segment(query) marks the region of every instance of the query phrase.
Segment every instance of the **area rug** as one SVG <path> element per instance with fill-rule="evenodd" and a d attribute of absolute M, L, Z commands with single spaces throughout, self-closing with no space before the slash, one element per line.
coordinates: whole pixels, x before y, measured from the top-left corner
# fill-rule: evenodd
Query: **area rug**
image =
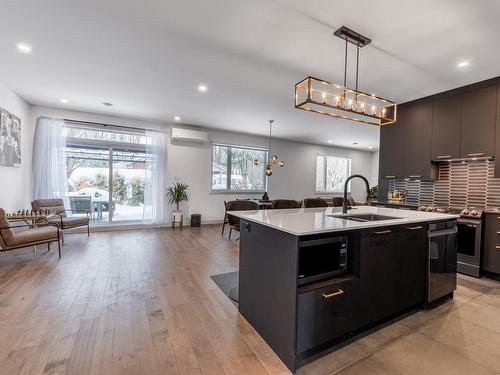
<path fill-rule="evenodd" d="M 224 273 L 210 276 L 215 283 L 219 288 L 229 299 L 235 306 L 238 306 L 237 297 L 237 290 L 239 282 L 239 271 L 234 271 L 232 272 Z"/>

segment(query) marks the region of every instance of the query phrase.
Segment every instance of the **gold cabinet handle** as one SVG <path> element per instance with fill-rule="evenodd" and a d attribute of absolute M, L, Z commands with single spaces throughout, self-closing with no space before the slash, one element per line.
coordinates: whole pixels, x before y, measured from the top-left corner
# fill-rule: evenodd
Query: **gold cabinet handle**
<path fill-rule="evenodd" d="M 421 178 L 421 175 L 410 175 L 409 178 Z"/>
<path fill-rule="evenodd" d="M 413 227 L 407 227 L 408 230 L 416 230 L 424 228 L 421 226 L 415 226 Z"/>
<path fill-rule="evenodd" d="M 380 231 L 376 231 L 372 233 L 376 235 L 388 234 L 392 232 L 391 230 L 384 230 Z"/>
<path fill-rule="evenodd" d="M 471 157 L 478 156 L 483 156 L 484 154 L 484 152 L 481 152 L 477 153 L 468 153 L 467 155 Z"/>
<path fill-rule="evenodd" d="M 451 158 L 451 155 L 438 155 L 437 158 L 438 159 Z"/>
<path fill-rule="evenodd" d="M 341 295 L 345 293 L 344 292 L 342 289 L 338 289 L 337 291 L 329 294 L 325 294 L 325 293 L 322 294 L 323 298 L 328 299 L 336 297 Z"/>
<path fill-rule="evenodd" d="M 397 176 L 393 175 L 386 175 L 385 178 L 388 179 L 393 179 Z"/>
<path fill-rule="evenodd" d="M 500 235 L 500 231 L 498 231 L 495 233 Z"/>
<path fill-rule="evenodd" d="M 500 245 L 496 245 L 495 247 L 496 249 L 500 249 Z"/>

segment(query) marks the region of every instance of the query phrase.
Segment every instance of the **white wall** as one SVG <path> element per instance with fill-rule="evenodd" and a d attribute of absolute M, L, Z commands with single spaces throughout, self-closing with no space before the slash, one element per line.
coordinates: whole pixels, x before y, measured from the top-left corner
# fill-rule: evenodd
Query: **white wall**
<path fill-rule="evenodd" d="M 12 167 L 0 166 L 0 207 L 8 211 L 16 210 L 30 207 L 31 166 L 32 150 L 34 126 L 29 118 L 29 105 L 19 96 L 7 87 L 0 83 L 0 107 L 8 111 L 21 119 L 21 166 L 16 168 Z"/>
<path fill-rule="evenodd" d="M 269 180 L 269 194 L 271 198 L 291 198 L 300 200 L 309 197 L 315 197 L 315 173 L 316 153 L 323 153 L 350 156 L 352 160 L 352 173 L 358 173 L 367 177 L 373 185 L 377 181 L 372 169 L 374 153 L 362 151 L 279 140 L 273 140 L 273 152 L 286 161 L 286 166 L 282 168 L 276 168 L 274 173 Z M 233 194 L 211 193 L 210 189 L 211 175 L 211 145 L 173 144 L 169 142 L 167 150 L 167 186 L 176 180 L 184 181 L 190 185 L 191 199 L 184 207 L 186 218 L 192 213 L 201 213 L 203 222 L 221 221 L 224 211 L 223 202 L 237 198 L 250 197 L 260 197 L 262 194 Z M 175 124 L 161 124 L 144 121 L 34 106 L 31 109 L 31 121 L 33 125 L 40 116 L 107 123 L 117 125 L 131 126 L 161 130 L 170 134 L 170 128 Z M 239 133 L 207 129 L 202 129 L 209 132 L 209 141 L 238 145 L 268 147 L 268 138 Z M 352 193 L 355 199 L 363 200 L 365 196 L 365 188 L 362 181 L 353 181 L 352 188 Z"/>

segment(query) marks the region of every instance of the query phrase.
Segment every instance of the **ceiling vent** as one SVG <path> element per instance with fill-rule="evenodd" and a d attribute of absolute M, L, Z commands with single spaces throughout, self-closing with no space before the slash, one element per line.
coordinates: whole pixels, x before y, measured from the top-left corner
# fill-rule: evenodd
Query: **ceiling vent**
<path fill-rule="evenodd" d="M 171 133 L 171 143 L 182 142 L 194 143 L 201 144 L 208 144 L 208 133 L 206 132 L 187 129 L 177 128 L 172 128 Z"/>

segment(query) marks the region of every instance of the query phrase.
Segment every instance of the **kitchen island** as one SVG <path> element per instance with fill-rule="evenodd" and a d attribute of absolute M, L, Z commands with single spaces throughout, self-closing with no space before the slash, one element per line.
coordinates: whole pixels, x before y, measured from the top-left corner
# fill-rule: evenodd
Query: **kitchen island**
<path fill-rule="evenodd" d="M 441 295 L 452 295 L 456 280 L 456 243 L 453 239 L 431 242 L 429 228 L 439 228 L 443 234 L 456 232 L 456 215 L 411 211 L 364 206 L 358 206 L 345 215 L 337 208 L 330 208 L 242 211 L 229 213 L 240 218 L 239 311 L 264 339 L 292 372 L 307 359 L 351 337 L 418 307 L 428 301 L 430 285 L 441 290 Z M 431 244 L 431 262 L 442 257 L 446 262 L 433 267 L 440 273 L 437 284 L 429 279 L 429 248 Z M 440 254 L 443 242 L 448 255 Z"/>

